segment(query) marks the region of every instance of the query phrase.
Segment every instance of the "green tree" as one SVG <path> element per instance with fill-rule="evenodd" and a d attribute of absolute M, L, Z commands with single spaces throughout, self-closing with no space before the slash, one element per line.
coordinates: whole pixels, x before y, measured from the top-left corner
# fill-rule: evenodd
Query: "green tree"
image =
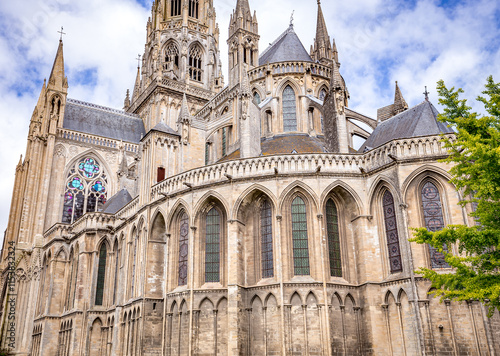
<path fill-rule="evenodd" d="M 500 310 L 500 83 L 495 83 L 491 75 L 487 80 L 483 94 L 476 99 L 485 106 L 485 114 L 474 113 L 461 96 L 463 89 L 447 88 L 442 80 L 438 82 L 439 103 L 444 106 L 444 111 L 437 119 L 450 125 L 456 129 L 456 139 L 444 139 L 450 154 L 444 161 L 453 164 L 450 172 L 453 177 L 452 182 L 463 193 L 462 205 L 473 204 L 476 211 L 470 214 L 477 222 L 476 226 L 451 225 L 438 232 L 430 232 L 424 228 L 415 229 L 413 242 L 429 244 L 445 254 L 446 261 L 455 270 L 450 273 L 440 273 L 423 267 L 417 271 L 430 281 L 435 289 L 433 293 L 441 298 L 460 301 L 471 300 L 478 300 L 489 306 L 489 316 L 493 314 L 496 309 Z M 454 255 L 443 250 L 444 245 L 450 246 L 457 244 L 459 254 Z"/>

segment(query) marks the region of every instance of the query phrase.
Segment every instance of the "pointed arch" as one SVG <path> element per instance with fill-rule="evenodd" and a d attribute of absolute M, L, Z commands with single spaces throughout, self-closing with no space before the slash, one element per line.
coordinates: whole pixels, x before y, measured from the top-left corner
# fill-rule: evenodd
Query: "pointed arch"
<path fill-rule="evenodd" d="M 271 202 L 273 206 L 277 208 L 279 206 L 277 198 L 271 190 L 262 185 L 257 183 L 252 185 L 243 191 L 238 198 L 235 203 L 232 212 L 231 219 L 235 220 L 236 219 L 240 220 L 241 216 L 239 216 L 243 203 L 250 197 L 256 194 L 260 193 L 266 196 Z"/>
<path fill-rule="evenodd" d="M 200 43 L 196 41 L 190 45 L 188 52 L 188 70 L 189 78 L 194 81 L 198 82 L 202 82 L 203 78 L 203 66 L 204 52 L 203 47 Z M 196 1 L 196 5 L 198 2 L 198 0 L 190 0 L 190 7 L 192 2 Z"/>
<path fill-rule="evenodd" d="M 351 205 L 349 210 L 352 211 L 352 216 L 361 215 L 365 211 L 364 205 L 362 200 L 357 193 L 351 186 L 344 182 L 339 180 L 337 180 L 327 186 L 323 192 L 321 196 L 321 205 L 323 208 L 326 204 L 326 202 L 332 195 L 342 198 L 344 205 Z"/>
<path fill-rule="evenodd" d="M 407 196 L 409 193 L 409 187 L 415 182 L 417 182 L 425 177 L 425 176 L 434 174 L 443 178 L 443 180 L 447 182 L 452 185 L 456 189 L 459 195 L 461 191 L 458 191 L 451 181 L 452 177 L 447 171 L 439 167 L 428 164 L 426 164 L 414 170 L 410 175 L 409 173 L 408 177 L 404 180 L 401 190 L 401 194 L 407 201 Z M 460 200 L 462 197 L 460 194 Z"/>
<path fill-rule="evenodd" d="M 98 269 L 97 274 L 97 278 L 95 296 L 95 305 L 103 305 L 104 299 L 104 294 L 106 278 L 107 258 L 107 250 L 108 252 L 107 243 L 106 239 L 101 245 L 99 249 Z"/>
<path fill-rule="evenodd" d="M 302 89 L 300 85 L 296 82 L 294 78 L 288 76 L 284 78 L 283 78 L 280 83 L 276 86 L 275 92 L 275 96 L 277 97 L 281 97 L 283 93 L 283 92 L 287 86 L 291 86 L 294 91 L 297 95 L 303 95 Z"/>
<path fill-rule="evenodd" d="M 166 235 L 166 223 L 165 216 L 161 210 L 157 209 L 153 215 L 151 227 L 149 236 L 149 240 L 156 241 L 165 242 L 166 238 L 165 233 Z"/>
<path fill-rule="evenodd" d="M 66 260 L 68 255 L 67 251 L 66 250 L 62 245 L 56 253 L 55 256 L 56 259 L 61 260 Z"/>
<path fill-rule="evenodd" d="M 280 197 L 280 201 L 279 206 L 280 211 L 283 212 L 285 206 L 290 204 L 293 195 L 299 193 L 303 194 L 305 198 L 314 210 L 314 211 L 318 211 L 319 201 L 318 197 L 316 194 L 308 185 L 301 181 L 297 180 L 286 187 L 283 191 Z"/>
<path fill-rule="evenodd" d="M 298 127 L 297 112 L 297 94 L 291 85 L 287 85 L 284 89 L 282 93 L 282 105 L 283 127 L 283 132 L 292 132 L 299 131 Z"/>
<path fill-rule="evenodd" d="M 232 215 L 229 205 L 226 200 L 218 191 L 210 190 L 201 197 L 198 201 L 193 211 L 195 212 L 194 219 L 196 221 L 198 221 L 200 217 L 200 214 L 203 214 L 207 212 L 211 206 L 215 204 L 219 204 L 222 210 L 226 217 Z"/>
<path fill-rule="evenodd" d="M 395 201 L 400 202 L 403 200 L 396 185 L 391 178 L 380 173 L 375 179 L 371 185 L 368 194 L 369 210 L 369 214 L 373 216 L 375 212 L 378 205 L 378 195 L 381 189 L 385 187 L 394 195 Z"/>
<path fill-rule="evenodd" d="M 191 216 L 189 213 L 189 208 L 188 210 L 189 205 L 184 199 L 180 198 L 175 201 L 175 202 L 169 210 L 168 214 L 166 215 L 167 229 L 170 232 L 173 228 L 175 219 L 176 219 L 178 215 L 181 210 L 185 210 L 188 215 Z"/>

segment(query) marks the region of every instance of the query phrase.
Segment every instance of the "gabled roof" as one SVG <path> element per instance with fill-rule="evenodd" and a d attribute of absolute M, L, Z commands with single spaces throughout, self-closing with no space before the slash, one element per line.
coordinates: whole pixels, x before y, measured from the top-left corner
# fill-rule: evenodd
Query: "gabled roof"
<path fill-rule="evenodd" d="M 263 65 L 267 63 L 274 63 L 288 61 L 313 61 L 295 32 L 292 24 L 276 41 L 262 53 L 259 59 L 259 65 Z"/>
<path fill-rule="evenodd" d="M 138 116 L 126 113 L 126 112 L 83 102 L 71 99 L 68 99 L 66 104 L 64 117 L 63 128 L 80 132 L 133 143 L 139 143 L 141 139 L 145 134 L 145 130 L 143 122 Z"/>
<path fill-rule="evenodd" d="M 111 214 L 115 214 L 125 206 L 133 199 L 127 189 L 123 189 L 117 193 L 109 199 L 103 207 L 102 213 L 106 213 Z"/>
<path fill-rule="evenodd" d="M 156 126 L 151 129 L 151 131 L 157 131 L 173 135 L 178 136 L 180 136 L 180 134 L 169 126 L 163 122 L 159 122 Z"/>
<path fill-rule="evenodd" d="M 423 136 L 438 135 L 442 133 L 453 133 L 454 131 L 443 123 L 436 120 L 439 113 L 436 109 L 430 102 L 426 100 L 420 104 L 397 115 L 379 124 L 372 134 L 360 149 L 359 152 L 363 152 L 383 145 L 393 140 Z"/>

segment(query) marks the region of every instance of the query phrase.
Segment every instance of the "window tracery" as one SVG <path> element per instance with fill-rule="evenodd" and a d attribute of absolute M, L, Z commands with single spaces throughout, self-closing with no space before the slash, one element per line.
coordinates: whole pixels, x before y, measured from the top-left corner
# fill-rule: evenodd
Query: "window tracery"
<path fill-rule="evenodd" d="M 297 131 L 296 108 L 296 103 L 295 92 L 289 84 L 283 92 L 283 123 L 285 132 Z"/>
<path fill-rule="evenodd" d="M 189 52 L 189 75 L 190 79 L 196 81 L 201 82 L 202 80 L 202 51 L 198 45 L 193 45 L 195 46 L 192 46 Z"/>
<path fill-rule="evenodd" d="M 309 275 L 310 273 L 308 242 L 307 219 L 306 205 L 300 197 L 296 197 L 292 203 L 291 207 L 292 223 L 293 258 L 294 262 L 294 275 Z"/>
<path fill-rule="evenodd" d="M 199 12 L 199 0 L 189 0 L 189 16 L 194 18 L 198 18 Z"/>
<path fill-rule="evenodd" d="M 342 277 L 341 251 L 340 244 L 340 238 L 339 225 L 338 212 L 335 204 L 332 199 L 328 199 L 326 206 L 326 218 L 328 241 L 329 258 L 330 268 L 330 275 L 333 277 Z"/>
<path fill-rule="evenodd" d="M 273 245 L 272 222 L 272 212 L 271 205 L 267 199 L 261 205 L 260 219 L 261 237 L 261 249 L 262 261 L 261 259 L 262 278 L 271 278 L 274 276 L 273 255 Z"/>
<path fill-rule="evenodd" d="M 176 71 L 178 69 L 179 65 L 179 52 L 178 47 L 173 43 L 169 43 L 171 44 L 168 44 L 165 50 L 165 69 L 168 70 L 172 70 Z"/>
<path fill-rule="evenodd" d="M 386 191 L 383 196 L 383 204 L 384 218 L 387 242 L 389 262 L 390 266 L 391 273 L 403 272 L 401 253 L 399 241 L 399 237 L 397 225 L 397 220 L 395 210 L 394 199 L 392 194 L 388 191 Z"/>
<path fill-rule="evenodd" d="M 179 286 L 187 285 L 188 261 L 189 241 L 188 243 L 189 233 L 189 222 L 187 214 L 183 212 L 180 217 L 179 238 L 179 249 L 178 282 Z"/>
<path fill-rule="evenodd" d="M 423 213 L 425 222 L 425 226 L 429 231 L 433 232 L 442 230 L 445 226 L 443 213 L 441 200 L 439 191 L 435 184 L 428 180 L 424 185 L 421 192 Z M 446 263 L 444 254 L 433 247 L 429 245 L 430 259 L 432 268 L 449 268 L 450 266 Z M 443 244 L 443 248 L 447 253 L 448 249 L 447 246 Z"/>
<path fill-rule="evenodd" d="M 72 223 L 88 212 L 95 212 L 101 210 L 107 200 L 107 177 L 98 161 L 90 157 L 86 157 L 77 162 L 70 171 L 67 178 L 64 200 L 62 223 Z"/>
<path fill-rule="evenodd" d="M 170 4 L 171 8 L 171 16 L 177 16 L 181 15 L 181 0 L 171 0 Z"/>

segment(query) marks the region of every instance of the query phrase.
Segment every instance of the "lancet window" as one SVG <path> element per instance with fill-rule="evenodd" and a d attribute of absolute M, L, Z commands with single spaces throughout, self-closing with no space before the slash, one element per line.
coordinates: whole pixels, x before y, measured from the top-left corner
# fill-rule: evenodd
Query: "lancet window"
<path fill-rule="evenodd" d="M 103 305 L 103 301 L 104 293 L 106 268 L 107 252 L 106 244 L 104 242 L 100 249 L 99 256 L 98 273 L 96 290 L 95 299 L 95 305 Z"/>
<path fill-rule="evenodd" d="M 435 184 L 428 180 L 424 185 L 421 192 L 423 213 L 425 222 L 425 226 L 429 231 L 433 232 L 442 230 L 445 226 L 442 205 L 439 191 Z M 446 263 L 444 254 L 439 252 L 437 249 L 429 245 L 429 249 L 431 264 L 431 268 L 449 268 L 450 266 Z M 443 246 L 444 251 L 448 251 L 447 246 Z"/>
<path fill-rule="evenodd" d="M 224 158 L 227 154 L 227 129 L 226 127 L 222 129 L 222 155 Z"/>
<path fill-rule="evenodd" d="M 391 273 L 403 272 L 402 262 L 401 253 L 399 241 L 399 237 L 397 225 L 397 221 L 395 212 L 395 208 L 393 196 L 389 191 L 386 191 L 383 196 L 383 204 L 384 218 L 387 242 L 389 262 L 390 266 Z"/>
<path fill-rule="evenodd" d="M 329 262 L 330 266 L 330 275 L 334 277 L 342 277 L 341 251 L 340 244 L 340 237 L 339 226 L 338 211 L 336 206 L 332 199 L 328 199 L 326 206 L 326 220 L 328 239 Z"/>
<path fill-rule="evenodd" d="M 319 99 L 322 101 L 324 101 L 327 93 L 325 89 L 322 89 L 320 92 Z M 321 127 L 322 132 L 324 132 L 324 121 L 323 114 L 320 113 Z"/>
<path fill-rule="evenodd" d="M 173 43 L 169 43 L 171 44 L 168 44 L 165 50 L 165 69 L 168 70 L 177 70 L 179 66 L 179 52 L 178 47 Z"/>
<path fill-rule="evenodd" d="M 68 175 L 65 187 L 64 203 L 62 223 L 71 223 L 75 221 L 87 212 L 95 212 L 101 210 L 107 199 L 107 178 L 99 162 L 92 157 L 86 157 L 75 163 Z"/>
<path fill-rule="evenodd" d="M 307 215 L 306 206 L 302 198 L 296 197 L 292 203 L 291 207 L 292 223 L 293 258 L 294 262 L 294 275 L 310 275 L 309 255 L 308 244 Z"/>
<path fill-rule="evenodd" d="M 284 131 L 287 132 L 293 131 L 297 131 L 296 107 L 296 103 L 295 92 L 292 87 L 288 85 L 283 92 L 283 119 Z"/>
<path fill-rule="evenodd" d="M 259 93 L 258 92 L 254 92 L 253 99 L 254 103 L 257 105 L 259 105 L 261 102 L 261 98 Z"/>
<path fill-rule="evenodd" d="M 118 287 L 119 272 L 120 258 L 120 254 L 121 252 L 119 248 L 119 244 L 118 241 L 115 241 L 114 249 L 115 255 L 115 265 L 114 278 L 113 299 L 113 305 L 117 304 L 116 303 L 116 295 Z"/>
<path fill-rule="evenodd" d="M 171 16 L 177 16 L 181 15 L 181 0 L 172 0 L 170 1 L 171 11 Z"/>
<path fill-rule="evenodd" d="M 199 0 L 189 0 L 189 16 L 194 18 L 198 18 L 199 14 Z"/>
<path fill-rule="evenodd" d="M 208 213 L 206 217 L 205 264 L 205 282 L 220 282 L 220 215 L 216 208 L 212 208 Z"/>
<path fill-rule="evenodd" d="M 195 46 L 192 46 L 189 52 L 189 75 L 190 79 L 196 81 L 201 82 L 202 80 L 202 51 L 198 45 L 193 45 Z"/>
<path fill-rule="evenodd" d="M 273 253 L 273 244 L 272 221 L 272 210 L 271 205 L 267 199 L 263 201 L 261 206 L 260 217 L 261 243 L 261 256 L 262 278 L 270 278 L 274 276 Z"/>
<path fill-rule="evenodd" d="M 179 237 L 179 243 L 178 278 L 178 282 L 179 286 L 187 285 L 188 263 L 189 240 L 188 242 L 189 235 L 189 222 L 188 215 L 184 212 L 180 216 Z"/>

